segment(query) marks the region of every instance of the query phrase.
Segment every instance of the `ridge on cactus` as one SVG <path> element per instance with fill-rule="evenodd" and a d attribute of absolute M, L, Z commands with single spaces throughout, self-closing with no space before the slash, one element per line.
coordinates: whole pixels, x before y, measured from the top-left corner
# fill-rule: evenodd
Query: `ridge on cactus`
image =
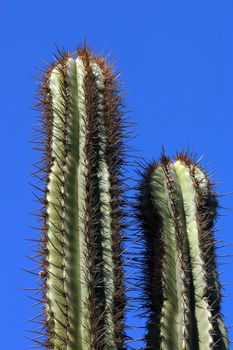
<path fill-rule="evenodd" d="M 188 154 L 178 154 L 174 162 L 162 154 L 160 162 L 150 164 L 142 170 L 136 207 L 136 214 L 145 243 L 145 252 L 143 259 L 145 277 L 144 286 L 144 297 L 149 316 L 147 320 L 146 335 L 146 349 L 181 350 L 229 350 L 229 344 L 226 330 L 220 310 L 221 296 L 221 288 L 216 267 L 214 225 L 218 205 L 213 187 L 208 176 L 200 166 Z"/>
<path fill-rule="evenodd" d="M 35 133 L 35 143 L 42 144 L 43 159 L 35 165 L 35 175 L 41 185 L 43 196 L 39 201 L 43 204 L 38 219 L 42 221 L 42 237 L 36 257 L 41 257 L 42 270 L 40 271 L 42 296 L 42 318 L 38 322 L 42 327 L 34 333 L 39 336 L 35 340 L 38 346 L 43 346 L 48 349 L 59 350 L 92 350 L 96 349 L 107 350 L 124 349 L 125 334 L 124 327 L 125 297 L 125 287 L 123 269 L 122 247 L 124 220 L 125 187 L 123 183 L 122 166 L 124 166 L 126 123 L 122 116 L 123 110 L 119 84 L 111 66 L 101 57 L 95 55 L 85 47 L 78 50 L 75 55 L 61 53 L 42 75 L 39 97 L 39 108 L 41 112 L 41 124 Z"/>

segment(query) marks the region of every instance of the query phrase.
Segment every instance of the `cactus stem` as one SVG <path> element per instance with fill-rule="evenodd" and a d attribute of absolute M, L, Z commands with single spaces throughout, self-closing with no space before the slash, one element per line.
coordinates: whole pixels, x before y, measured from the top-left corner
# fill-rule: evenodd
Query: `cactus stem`
<path fill-rule="evenodd" d="M 213 350 L 229 350 L 226 330 L 220 312 L 220 304 L 221 296 L 215 259 L 215 241 L 213 235 L 214 220 L 216 215 L 217 202 L 208 177 L 201 167 L 190 157 L 185 154 L 178 154 L 176 159 L 173 163 L 163 153 L 160 162 L 150 164 L 142 174 L 142 179 L 139 189 L 137 209 L 137 214 L 144 238 L 146 242 L 145 261 L 145 293 L 148 300 L 149 317 L 148 318 L 146 340 L 148 349 L 160 348 L 164 350 Z"/>
<path fill-rule="evenodd" d="M 87 350 L 96 349 L 123 350 L 125 338 L 124 327 L 125 292 L 123 266 L 123 242 L 125 190 L 123 183 L 123 169 L 125 153 L 124 139 L 127 135 L 125 122 L 122 118 L 121 96 L 118 83 L 110 65 L 101 57 L 93 55 L 89 49 L 84 48 L 77 51 L 76 55 L 62 53 L 43 75 L 39 101 L 39 105 L 43 113 L 35 138 L 36 148 L 43 151 L 44 158 L 35 164 L 35 170 L 33 174 L 39 182 L 33 187 L 44 194 L 43 199 L 37 198 L 41 205 L 40 213 L 36 215 L 42 223 L 42 237 L 38 249 L 33 258 L 41 259 L 42 270 L 39 274 L 42 280 L 42 288 L 45 316 L 45 327 L 47 331 L 47 340 L 43 343 L 48 349 L 59 350 Z M 43 148 L 36 147 L 42 143 Z M 42 189 L 41 182 L 45 185 Z"/>

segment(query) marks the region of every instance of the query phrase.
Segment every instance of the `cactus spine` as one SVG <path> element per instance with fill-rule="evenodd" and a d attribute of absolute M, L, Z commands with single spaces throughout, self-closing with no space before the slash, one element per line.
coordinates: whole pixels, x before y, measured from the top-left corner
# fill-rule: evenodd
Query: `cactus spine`
<path fill-rule="evenodd" d="M 121 116 L 121 99 L 118 83 L 110 67 L 103 58 L 93 55 L 87 48 L 78 51 L 75 58 L 63 52 L 53 65 L 49 66 L 42 79 L 39 104 L 42 111 L 42 127 L 39 131 L 39 142 L 43 142 L 44 158 L 41 164 L 36 164 L 38 178 L 45 180 L 45 187 L 42 212 L 43 229 L 42 246 L 42 261 L 43 269 L 40 273 L 45 304 L 45 315 L 46 341 L 42 343 L 47 349 L 65 350 L 124 349 L 124 310 L 125 304 L 122 253 L 122 232 L 124 217 L 122 209 L 124 198 L 122 179 L 122 167 L 124 155 L 124 147 L 123 138 L 125 125 Z"/>
<path fill-rule="evenodd" d="M 145 294 L 149 315 L 147 326 L 146 343 L 146 349 L 181 350 L 208 350 L 212 349 L 225 350 L 229 349 L 227 334 L 220 312 L 221 291 L 216 268 L 215 247 L 215 241 L 213 235 L 213 228 L 217 205 L 216 197 L 207 174 L 189 157 L 185 154 L 178 155 L 175 162 L 170 161 L 163 153 L 160 163 L 153 163 L 146 168 L 139 187 L 137 207 L 137 214 L 145 241 L 145 254 L 144 258 L 145 274 Z"/>

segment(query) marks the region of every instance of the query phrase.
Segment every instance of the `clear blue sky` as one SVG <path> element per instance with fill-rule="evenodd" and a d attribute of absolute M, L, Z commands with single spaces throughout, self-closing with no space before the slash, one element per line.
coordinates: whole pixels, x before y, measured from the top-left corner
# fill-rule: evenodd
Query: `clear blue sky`
<path fill-rule="evenodd" d="M 42 61 L 50 60 L 56 44 L 71 51 L 82 42 L 85 34 L 89 45 L 99 52 L 110 53 L 120 71 L 127 91 L 126 102 L 132 119 L 138 123 L 134 132 L 139 136 L 133 142 L 134 146 L 141 150 L 141 154 L 150 159 L 159 156 L 162 144 L 166 147 L 167 153 L 172 154 L 189 144 L 200 157 L 204 152 L 203 164 L 210 163 L 209 170 L 213 170 L 213 178 L 221 183 L 218 187 L 218 191 L 223 193 L 233 190 L 233 1 L 203 0 L 190 1 L 184 0 L 112 1 L 30 0 L 14 1 L 10 0 L 2 2 L 0 11 L 1 59 L 1 126 L 0 130 L 1 156 L 1 244 L 0 265 L 2 269 L 0 294 L 1 312 L 0 330 L 1 336 L 1 348 L 7 350 L 26 350 L 31 343 L 25 338 L 25 330 L 31 327 L 26 321 L 35 315 L 35 310 L 28 306 L 32 303 L 25 298 L 25 293 L 22 288 L 34 286 L 34 279 L 20 269 L 29 266 L 25 256 L 30 255 L 29 244 L 24 239 L 33 234 L 29 227 L 33 224 L 33 218 L 29 214 L 35 207 L 28 177 L 30 166 L 35 160 L 36 154 L 31 149 L 30 141 L 35 114 L 31 109 L 34 102 L 33 95 L 36 89 L 36 82 L 33 76 L 37 74 L 36 66 L 43 66 Z M 220 267 L 225 271 L 221 280 L 230 284 L 225 287 L 226 298 L 222 304 L 227 324 L 233 324 L 233 288 L 232 259 L 226 259 L 230 263 Z M 223 228 L 216 236 L 228 243 L 232 241 L 233 217 L 230 211 L 224 211 L 218 222 L 218 227 Z M 233 208 L 233 195 L 222 198 L 222 205 Z M 219 254 L 226 254 L 233 250 L 226 246 Z"/>

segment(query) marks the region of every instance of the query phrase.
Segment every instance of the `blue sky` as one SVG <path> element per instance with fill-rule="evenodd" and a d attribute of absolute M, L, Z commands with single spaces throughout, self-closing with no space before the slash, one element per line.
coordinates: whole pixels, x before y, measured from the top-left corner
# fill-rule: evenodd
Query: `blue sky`
<path fill-rule="evenodd" d="M 136 122 L 135 132 L 138 136 L 132 143 L 146 159 L 158 158 L 162 144 L 166 149 L 167 153 L 171 155 L 187 145 L 196 151 L 199 157 L 204 154 L 202 165 L 209 164 L 208 169 L 213 172 L 213 178 L 220 183 L 217 188 L 218 192 L 223 193 L 233 191 L 233 160 L 232 156 L 233 132 L 233 1 L 202 0 L 190 1 L 181 0 L 115 1 L 104 0 L 74 1 L 44 0 L 36 1 L 28 0 L 16 1 L 9 0 L 1 4 L 0 19 L 1 47 L 1 126 L 0 130 L 1 156 L 1 211 L 2 217 L 0 266 L 2 266 L 0 295 L 2 317 L 0 323 L 1 335 L 1 348 L 8 350 L 25 350 L 32 344 L 26 338 L 25 330 L 31 327 L 27 320 L 35 315 L 35 310 L 29 307 L 32 302 L 25 298 L 25 293 L 22 288 L 35 286 L 34 279 L 21 270 L 29 265 L 25 257 L 30 254 L 29 245 L 25 238 L 34 234 L 30 228 L 33 223 L 33 219 L 30 213 L 35 207 L 28 176 L 31 165 L 37 157 L 30 144 L 33 124 L 35 120 L 35 113 L 32 109 L 36 87 L 37 67 L 43 67 L 43 61 L 50 61 L 56 45 L 72 50 L 82 43 L 85 35 L 89 46 L 99 53 L 110 54 L 120 72 L 126 92 L 126 104 L 132 120 Z M 233 324 L 233 295 L 232 291 L 233 281 L 232 272 L 233 258 L 226 258 L 228 264 L 220 267 L 224 272 L 222 282 L 227 284 L 224 291 L 223 311 L 228 325 Z M 222 229 L 217 234 L 217 239 L 222 239 L 227 243 L 232 242 L 233 217 L 231 211 L 223 210 L 217 226 Z M 221 198 L 222 206 L 233 208 L 233 194 Z M 225 247 L 219 254 L 230 254 L 232 247 Z M 231 340 L 233 334 L 230 330 Z"/>

